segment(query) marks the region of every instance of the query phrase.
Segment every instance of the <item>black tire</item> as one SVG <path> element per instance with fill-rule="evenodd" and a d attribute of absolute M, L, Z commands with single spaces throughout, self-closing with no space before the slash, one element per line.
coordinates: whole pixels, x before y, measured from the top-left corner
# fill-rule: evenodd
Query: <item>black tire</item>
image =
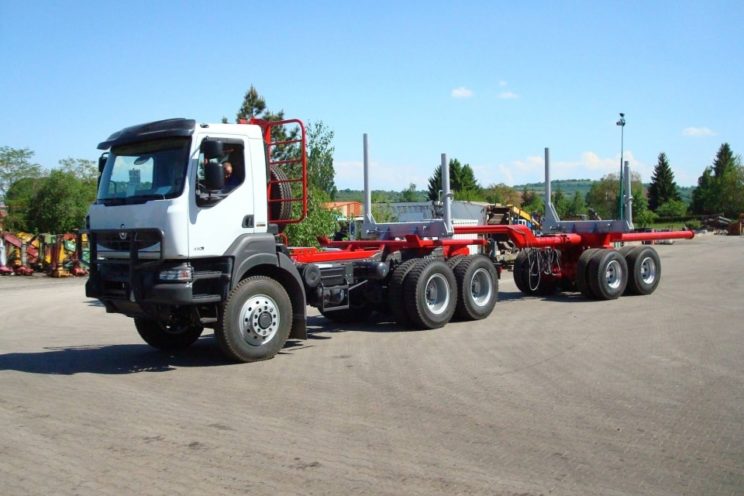
<path fill-rule="evenodd" d="M 529 287 L 529 254 L 528 249 L 523 249 L 517 256 L 514 263 L 513 272 L 514 281 L 518 289 L 523 293 L 529 295 L 535 294 Z"/>
<path fill-rule="evenodd" d="M 291 184 L 287 182 L 276 183 L 271 185 L 269 195 L 270 200 L 284 200 L 286 201 L 275 201 L 269 203 L 270 221 L 285 220 L 292 218 L 292 202 L 287 201 L 292 198 L 292 191 Z M 273 181 L 285 181 L 288 179 L 284 171 L 273 166 L 270 170 L 270 179 Z M 285 224 L 279 224 L 280 231 L 284 229 Z"/>
<path fill-rule="evenodd" d="M 491 313 L 498 299 L 498 277 L 493 263 L 486 257 L 482 255 L 466 256 L 454 269 L 455 279 L 457 283 L 458 295 L 455 313 L 461 320 L 478 320 L 488 317 Z"/>
<path fill-rule="evenodd" d="M 593 255 L 589 263 L 588 272 L 588 281 L 595 298 L 601 300 L 608 300 L 615 299 L 622 295 L 626 288 L 628 281 L 628 267 L 624 257 L 616 250 L 608 249 L 597 252 Z"/>
<path fill-rule="evenodd" d="M 394 320 L 400 325 L 404 327 L 410 326 L 411 322 L 407 312 L 405 304 L 403 300 L 403 286 L 406 278 L 415 265 L 425 259 L 409 259 L 396 267 L 391 275 L 388 285 L 387 298 L 389 307 Z"/>
<path fill-rule="evenodd" d="M 457 283 L 453 272 L 445 262 L 437 260 L 425 259 L 415 265 L 405 279 L 403 296 L 408 316 L 414 326 L 420 329 L 432 329 L 442 327 L 450 321 L 455 311 L 457 300 Z"/>
<path fill-rule="evenodd" d="M 169 324 L 161 323 L 155 320 L 143 318 L 135 318 L 134 320 L 137 331 L 144 341 L 151 346 L 157 349 L 165 351 L 173 351 L 187 348 L 193 344 L 201 335 L 203 331 L 203 327 L 189 324 Z"/>
<path fill-rule="evenodd" d="M 446 260 L 447 265 L 454 271 L 458 264 L 459 265 L 464 259 L 465 261 L 466 256 L 462 255 L 456 255 Z"/>
<path fill-rule="evenodd" d="M 321 310 L 321 314 L 326 318 L 334 322 L 343 323 L 355 323 L 367 321 L 373 312 L 373 308 L 365 298 L 363 295 L 359 295 L 352 291 L 350 298 L 350 305 L 348 309 L 329 311 L 325 311 Z"/>
<path fill-rule="evenodd" d="M 597 252 L 602 251 L 602 249 L 592 248 L 586 250 L 580 255 L 576 265 L 575 280 L 576 287 L 581 294 L 587 298 L 591 299 L 595 298 L 589 283 L 588 276 L 588 268 L 590 260 Z"/>
<path fill-rule="evenodd" d="M 244 362 L 252 362 L 271 358 L 282 349 L 289 335 L 292 324 L 292 307 L 290 299 L 285 289 L 278 281 L 266 276 L 252 276 L 241 281 L 230 293 L 225 301 L 215 333 L 218 343 L 225 355 L 234 360 Z"/>
<path fill-rule="evenodd" d="M 661 276 L 661 266 L 660 259 L 656 251 L 652 248 L 648 246 L 635 246 L 626 257 L 629 275 L 627 289 L 625 294 L 648 295 L 654 292 L 658 286 Z"/>

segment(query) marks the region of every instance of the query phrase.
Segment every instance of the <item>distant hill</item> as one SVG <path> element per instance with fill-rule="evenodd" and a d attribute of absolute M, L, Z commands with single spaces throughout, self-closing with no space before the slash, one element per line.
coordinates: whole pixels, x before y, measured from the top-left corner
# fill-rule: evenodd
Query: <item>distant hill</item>
<path fill-rule="evenodd" d="M 572 197 L 577 190 L 583 198 L 590 189 L 594 181 L 587 179 L 569 179 L 567 180 L 555 180 L 551 181 L 552 191 L 555 192 L 560 189 L 566 197 Z M 528 191 L 540 193 L 544 193 L 544 182 L 540 182 L 538 183 L 530 183 L 519 185 L 515 185 L 513 188 L 520 192 L 526 189 Z"/>
<path fill-rule="evenodd" d="M 560 189 L 566 197 L 572 197 L 577 190 L 584 198 L 595 181 L 588 179 L 569 179 L 567 180 L 552 180 L 552 191 L 555 192 Z M 397 191 L 373 190 L 373 202 L 397 202 L 401 201 L 401 192 Z M 334 201 L 356 201 L 363 202 L 363 198 L 364 194 L 363 190 L 342 189 L 338 191 Z M 541 195 L 544 191 L 544 182 L 530 183 L 512 186 L 516 191 L 521 192 L 525 190 L 537 193 Z M 682 200 L 689 204 L 692 198 L 692 193 L 695 187 L 690 186 L 688 187 L 678 187 L 680 194 Z M 416 201 L 426 201 L 427 192 L 425 190 L 415 191 L 418 197 Z M 643 187 L 647 190 L 651 183 L 645 183 Z"/>

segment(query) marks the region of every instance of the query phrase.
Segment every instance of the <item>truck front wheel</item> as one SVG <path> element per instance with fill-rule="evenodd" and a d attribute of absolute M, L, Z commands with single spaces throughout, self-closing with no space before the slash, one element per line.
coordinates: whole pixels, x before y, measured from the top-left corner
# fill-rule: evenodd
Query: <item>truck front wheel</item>
<path fill-rule="evenodd" d="M 173 351 L 187 348 L 191 345 L 199 338 L 203 331 L 203 327 L 184 323 L 176 323 L 168 324 L 159 322 L 155 320 L 142 318 L 134 318 L 135 326 L 139 334 L 146 343 L 155 348 L 165 351 Z"/>
<path fill-rule="evenodd" d="M 270 359 L 282 349 L 290 333 L 292 320 L 292 306 L 289 296 L 284 288 L 278 281 L 266 276 L 252 276 L 241 281 L 230 293 L 224 305 L 220 321 L 214 333 L 222 351 L 230 358 L 237 361 L 248 362 Z"/>

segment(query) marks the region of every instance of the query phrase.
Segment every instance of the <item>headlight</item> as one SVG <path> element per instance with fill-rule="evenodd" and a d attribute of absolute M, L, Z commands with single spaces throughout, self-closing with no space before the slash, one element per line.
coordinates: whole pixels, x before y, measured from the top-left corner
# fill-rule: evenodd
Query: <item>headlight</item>
<path fill-rule="evenodd" d="M 187 264 L 182 264 L 175 267 L 161 271 L 158 278 L 162 281 L 179 282 L 188 282 L 192 281 L 193 275 L 193 268 Z"/>

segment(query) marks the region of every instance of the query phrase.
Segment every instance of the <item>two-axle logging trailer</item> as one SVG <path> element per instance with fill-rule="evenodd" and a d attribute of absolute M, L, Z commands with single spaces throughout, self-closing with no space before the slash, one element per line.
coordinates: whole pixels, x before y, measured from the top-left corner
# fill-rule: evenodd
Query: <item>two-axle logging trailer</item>
<path fill-rule="evenodd" d="M 365 209 L 362 239 L 353 241 L 322 241 L 321 249 L 288 247 L 282 231 L 287 224 L 301 222 L 307 214 L 307 176 L 305 128 L 299 120 L 268 122 L 255 119 L 243 124 L 197 124 L 194 120 L 172 119 L 125 128 L 98 145 L 105 152 L 99 161 L 100 184 L 96 201 L 90 208 L 86 226 L 91 240 L 91 271 L 85 294 L 99 299 L 109 311 L 133 317 L 139 334 L 149 344 L 164 351 L 187 347 L 197 340 L 205 327 L 213 328 L 221 350 L 231 359 L 248 362 L 274 357 L 289 338 L 306 339 L 306 305 L 313 305 L 330 320 L 349 322 L 367 320 L 373 311 L 388 312 L 402 327 L 428 329 L 442 327 L 452 319 L 475 320 L 489 316 L 497 300 L 500 265 L 483 253 L 490 236 L 508 236 L 521 250 L 514 267 L 515 284 L 526 294 L 546 294 L 559 290 L 577 290 L 594 299 L 614 299 L 625 293 L 650 294 L 659 285 L 661 265 L 655 250 L 647 246 L 612 248 L 618 242 L 692 237 L 692 232 L 633 233 L 630 220 L 560 222 L 550 203 L 549 159 L 546 151 L 546 219 L 542 229 L 549 234 L 536 236 L 524 225 L 452 226 L 448 162 L 442 154 L 444 218 L 420 222 L 377 223 L 372 216 L 366 134 L 364 140 Z M 233 173 L 225 177 L 228 161 Z M 471 240 L 455 234 L 477 235 Z"/>

